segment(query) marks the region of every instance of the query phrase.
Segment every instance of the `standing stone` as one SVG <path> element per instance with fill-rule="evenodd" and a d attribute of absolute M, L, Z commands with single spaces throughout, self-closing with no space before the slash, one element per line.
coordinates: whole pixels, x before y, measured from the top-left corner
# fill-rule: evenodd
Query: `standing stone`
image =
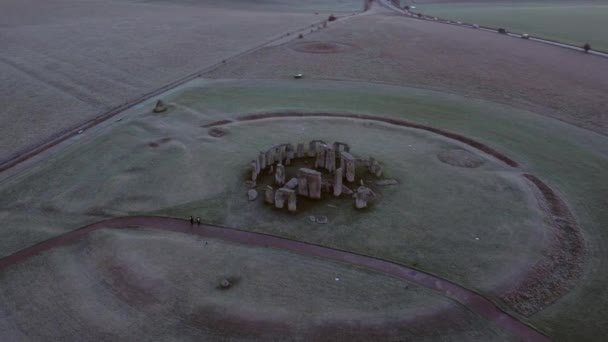
<path fill-rule="evenodd" d="M 315 170 L 305 168 L 301 168 L 298 172 L 298 194 L 312 198 L 317 199 L 321 198 L 321 192 L 322 180 L 321 173 Z"/>
<path fill-rule="evenodd" d="M 247 193 L 249 202 L 250 201 L 254 201 L 257 198 L 258 194 L 256 190 L 254 189 L 249 189 Z"/>
<path fill-rule="evenodd" d="M 383 177 L 382 176 L 383 172 L 383 168 L 382 166 L 378 164 L 378 165 L 375 170 L 375 173 L 374 173 L 377 178 Z"/>
<path fill-rule="evenodd" d="M 275 192 L 275 194 L 274 203 L 276 208 L 282 209 L 284 206 L 286 199 L 287 196 L 286 195 L 282 190 L 283 188 L 279 189 Z"/>
<path fill-rule="evenodd" d="M 316 148 L 317 142 L 313 140 L 309 143 L 308 156 L 311 157 L 315 157 L 316 155 Z"/>
<path fill-rule="evenodd" d="M 289 144 L 287 144 L 285 150 L 285 165 L 290 165 L 291 161 L 294 157 L 293 145 Z"/>
<path fill-rule="evenodd" d="M 303 158 L 305 156 L 304 153 L 304 144 L 300 143 L 297 146 L 297 158 Z"/>
<path fill-rule="evenodd" d="M 375 195 L 372 190 L 362 185 L 357 189 L 357 190 L 353 196 L 355 197 L 355 206 L 357 209 L 361 209 L 367 207 L 368 201 L 372 198 L 370 197 L 375 197 Z"/>
<path fill-rule="evenodd" d="M 327 148 L 326 150 L 325 167 L 330 173 L 334 172 L 336 168 L 336 157 L 335 150 L 331 148 Z"/>
<path fill-rule="evenodd" d="M 274 189 L 270 186 L 266 186 L 265 193 L 265 202 L 270 204 L 274 204 L 274 200 L 275 196 L 274 193 Z"/>
<path fill-rule="evenodd" d="M 279 163 L 280 164 L 277 164 L 275 175 L 275 183 L 280 186 L 283 186 L 285 183 L 285 169 L 284 165 Z"/>
<path fill-rule="evenodd" d="M 341 142 L 334 142 L 333 146 L 336 153 L 337 154 L 338 154 L 342 151 L 340 151 L 340 147 L 343 147 L 343 151 L 348 152 L 350 152 L 350 147 L 348 144 Z"/>
<path fill-rule="evenodd" d="M 322 179 L 321 187 L 321 191 L 325 193 L 329 193 L 332 192 L 333 186 L 332 188 L 332 184 L 329 180 L 325 179 Z"/>
<path fill-rule="evenodd" d="M 321 168 L 325 167 L 325 161 L 326 147 L 323 145 L 321 145 L 317 147 L 315 163 L 314 167 L 317 168 Z"/>
<path fill-rule="evenodd" d="M 273 151 L 273 149 L 268 149 L 270 150 L 266 151 L 266 165 L 268 166 L 272 166 L 270 165 L 274 164 Z"/>
<path fill-rule="evenodd" d="M 258 172 L 258 168 L 257 163 L 255 160 L 250 162 L 251 175 L 251 179 L 252 181 L 256 181 L 257 180 Z"/>
<path fill-rule="evenodd" d="M 342 168 L 338 168 L 335 172 L 334 178 L 333 193 L 335 197 L 339 197 L 341 195 L 342 191 Z"/>
<path fill-rule="evenodd" d="M 278 163 L 283 164 L 283 162 L 285 158 L 284 147 L 282 146 L 277 146 L 279 147 L 275 147 L 274 156 L 275 154 L 275 159 L 277 159 Z"/>
<path fill-rule="evenodd" d="M 341 152 L 341 162 L 340 166 L 345 174 L 346 178 L 348 182 L 354 182 L 355 178 L 355 158 L 348 152 L 343 152 L 345 151 Z"/>
<path fill-rule="evenodd" d="M 308 197 L 308 184 L 306 175 L 303 173 L 301 168 L 298 172 L 298 193 L 299 195 Z"/>
<path fill-rule="evenodd" d="M 373 174 L 377 176 L 375 177 L 381 177 L 383 172 L 383 168 L 378 161 L 377 161 L 372 157 L 370 157 L 368 163 L 368 171 Z"/>
<path fill-rule="evenodd" d="M 291 212 L 295 212 L 297 208 L 297 200 L 295 191 L 290 189 L 284 188 L 279 188 L 275 193 L 275 207 L 280 209 L 284 207 L 287 201 L 288 210 Z"/>
<path fill-rule="evenodd" d="M 289 195 L 287 200 L 288 202 L 288 211 L 292 212 L 296 212 L 297 208 L 297 198 L 296 194 L 294 190 L 289 190 Z"/>
<path fill-rule="evenodd" d="M 308 185 L 308 189 L 309 197 L 315 199 L 321 199 L 322 181 L 321 177 L 320 172 L 318 176 L 319 177 L 308 177 L 307 179 Z"/>
<path fill-rule="evenodd" d="M 264 152 L 260 152 L 258 158 L 259 163 L 260 165 L 260 169 L 263 170 L 266 168 L 266 154 Z"/>

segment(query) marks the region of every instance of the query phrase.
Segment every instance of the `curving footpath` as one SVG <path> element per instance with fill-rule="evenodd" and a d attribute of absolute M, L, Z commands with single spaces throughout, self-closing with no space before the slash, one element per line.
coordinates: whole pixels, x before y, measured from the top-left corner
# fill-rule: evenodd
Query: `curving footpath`
<path fill-rule="evenodd" d="M 440 277 L 402 265 L 373 257 L 270 235 L 207 224 L 195 225 L 186 220 L 162 217 L 144 216 L 132 216 L 115 218 L 98 222 L 44 241 L 0 259 L 0 271 L 19 263 L 33 256 L 60 246 L 72 243 L 99 229 L 108 228 L 125 229 L 149 228 L 195 235 L 251 245 L 281 249 L 309 256 L 329 259 L 369 269 L 417 284 L 436 291 L 458 302 L 477 314 L 525 341 L 550 341 L 550 338 L 505 312 L 489 300 L 479 294 Z"/>

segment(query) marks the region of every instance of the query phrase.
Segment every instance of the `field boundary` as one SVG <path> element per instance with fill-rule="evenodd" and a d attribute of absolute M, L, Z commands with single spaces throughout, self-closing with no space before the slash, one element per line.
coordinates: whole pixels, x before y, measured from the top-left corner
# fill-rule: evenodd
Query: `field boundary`
<path fill-rule="evenodd" d="M 418 12 L 413 12 L 399 8 L 388 0 L 378 0 L 384 7 L 413 19 L 421 20 L 456 26 L 474 29 L 495 33 L 500 33 L 498 28 L 480 25 L 476 27 L 472 24 L 444 18 L 441 18 Z M 577 51 L 584 52 L 582 47 L 552 39 L 537 37 L 530 35 L 528 40 L 555 46 Z M 608 51 L 590 49 L 587 54 L 608 58 Z M 516 38 L 523 39 L 523 33 L 513 32 L 506 32 L 505 35 Z"/>
<path fill-rule="evenodd" d="M 377 116 L 366 114 L 344 113 L 308 112 L 294 112 L 285 111 L 281 112 L 269 112 L 248 114 L 243 116 L 237 117 L 232 120 L 220 120 L 202 126 L 206 128 L 229 124 L 235 121 L 252 121 L 264 119 L 280 118 L 301 117 L 334 118 L 346 118 L 376 121 L 404 127 L 419 129 L 441 135 L 445 137 L 459 141 L 483 152 L 497 159 L 511 167 L 517 168 L 519 165 L 516 161 L 495 149 L 483 143 L 460 134 L 441 129 L 426 125 L 400 119 Z"/>

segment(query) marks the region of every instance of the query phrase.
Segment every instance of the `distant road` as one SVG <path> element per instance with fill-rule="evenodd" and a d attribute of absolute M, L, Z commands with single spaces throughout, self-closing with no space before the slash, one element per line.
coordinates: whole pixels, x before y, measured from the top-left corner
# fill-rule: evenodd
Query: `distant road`
<path fill-rule="evenodd" d="M 471 24 L 465 23 L 459 23 L 453 20 L 447 21 L 439 19 L 435 20 L 433 16 L 423 14 L 419 17 L 410 12 L 400 8 L 395 5 L 389 0 L 378 0 L 381 5 L 389 9 L 405 15 L 411 18 L 416 19 L 429 21 L 452 25 L 477 29 L 489 32 L 498 33 L 498 29 L 487 27 L 475 27 Z M 527 39 L 534 41 L 569 49 L 584 52 L 584 49 L 578 46 L 573 45 L 551 40 L 531 36 Z M 608 53 L 594 50 L 589 50 L 589 54 L 608 58 Z M 512 37 L 523 38 L 521 33 L 508 32 L 507 35 Z"/>

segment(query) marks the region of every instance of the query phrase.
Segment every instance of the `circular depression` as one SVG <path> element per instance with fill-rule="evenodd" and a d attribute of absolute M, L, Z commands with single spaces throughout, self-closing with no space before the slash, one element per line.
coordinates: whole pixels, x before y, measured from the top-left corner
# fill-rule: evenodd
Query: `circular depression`
<path fill-rule="evenodd" d="M 326 54 L 341 53 L 346 52 L 354 48 L 350 45 L 345 43 L 334 42 L 314 41 L 308 42 L 298 42 L 291 44 L 290 48 L 298 52 L 316 54 Z"/>
<path fill-rule="evenodd" d="M 430 131 L 359 118 L 333 117 L 258 117 L 250 117 L 220 126 L 231 133 L 222 137 L 219 149 L 205 148 L 205 162 L 215 166 L 206 176 L 227 187 L 222 193 L 204 194 L 198 204 L 202 208 L 214 207 L 214 223 L 277 235 L 372 255 L 428 270 L 459 283 L 479 290 L 492 291 L 511 283 L 534 263 L 541 259 L 546 230 L 544 215 L 531 188 L 518 169 L 509 166 L 494 156 L 471 146 L 471 140 L 461 141 Z M 327 197 L 317 206 L 293 214 L 267 207 L 264 203 L 262 188 L 258 188 L 258 199 L 250 203 L 246 195 L 247 164 L 269 145 L 306 143 L 316 138 L 331 143 L 335 141 L 349 142 L 355 158 L 366 159 L 373 157 L 385 166 L 385 178 L 397 180 L 396 185 L 378 185 L 380 197 L 370 210 L 356 212 L 351 202 Z M 476 168 L 456 168 L 437 159 L 439 153 L 458 149 L 484 163 Z M 310 215 L 328 218 L 328 223 L 322 225 L 310 222 Z M 186 212 L 175 211 L 170 214 L 191 215 Z M 225 157 L 228 150 L 231 156 L 229 162 Z M 187 155 L 199 155 L 195 149 Z"/>

